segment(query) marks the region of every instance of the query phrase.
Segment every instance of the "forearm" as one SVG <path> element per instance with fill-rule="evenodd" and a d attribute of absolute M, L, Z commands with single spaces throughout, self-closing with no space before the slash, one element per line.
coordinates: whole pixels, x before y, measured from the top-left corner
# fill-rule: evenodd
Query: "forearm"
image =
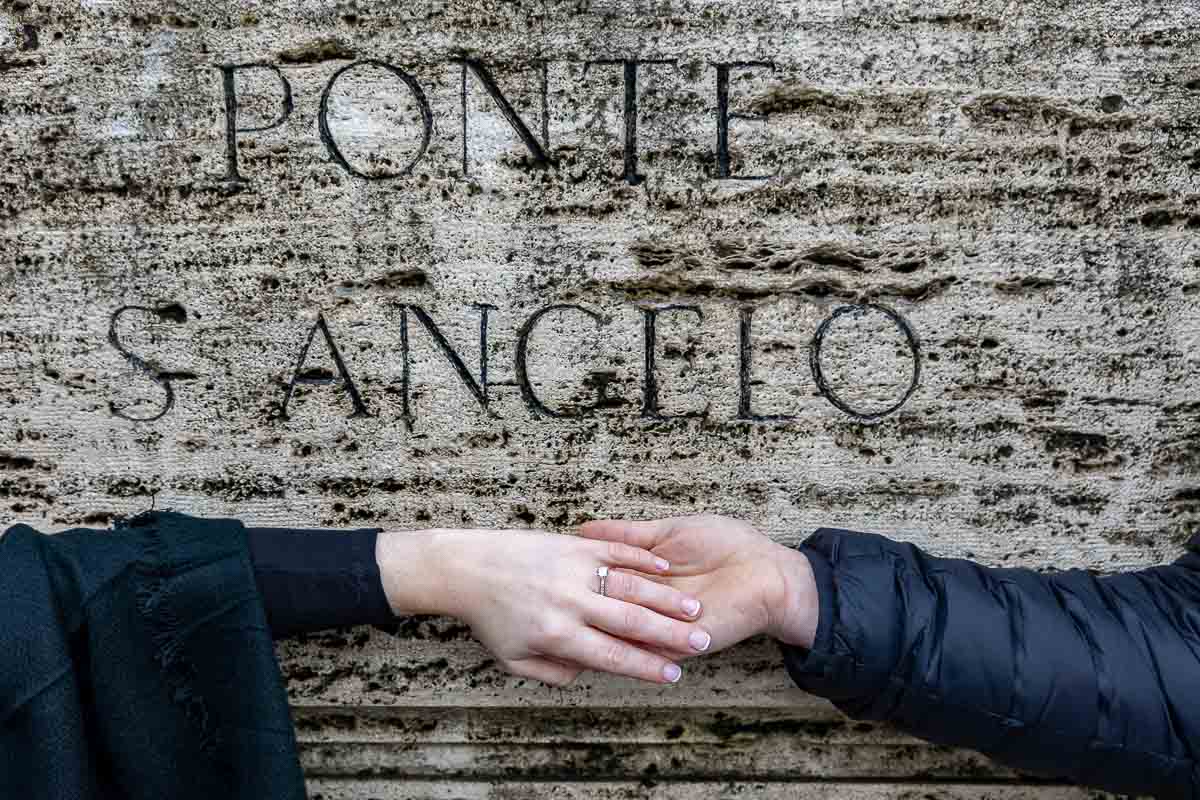
<path fill-rule="evenodd" d="M 1122 792 L 1189 798 L 1197 791 L 1196 752 L 1200 747 L 1200 708 L 1190 691 L 1200 674 L 1200 649 L 1192 649 L 1200 627 L 1200 578 L 1191 562 L 1101 579 L 1076 571 L 1044 575 L 1029 570 L 991 569 L 965 560 L 932 558 L 914 547 L 868 534 L 823 530 L 802 547 L 811 565 L 820 609 L 812 649 L 784 646 L 788 669 L 800 687 L 830 699 L 852 717 L 886 720 L 913 734 L 938 743 L 970 747 L 1017 768 Z"/>
<path fill-rule="evenodd" d="M 378 529 L 333 530 L 324 529 L 245 528 L 256 582 L 273 638 L 277 639 L 339 626 L 368 624 L 384 626 L 395 622 L 395 617 L 385 592 L 376 552 Z"/>
<path fill-rule="evenodd" d="M 466 560 L 468 547 L 460 543 L 457 551 L 452 539 L 463 532 L 434 530 L 408 531 L 386 531 L 376 529 L 245 528 L 256 579 L 273 636 L 277 639 L 338 626 L 369 624 L 379 626 L 393 624 L 397 615 L 408 614 L 462 615 L 469 610 L 463 586 L 455 586 L 453 563 Z"/>

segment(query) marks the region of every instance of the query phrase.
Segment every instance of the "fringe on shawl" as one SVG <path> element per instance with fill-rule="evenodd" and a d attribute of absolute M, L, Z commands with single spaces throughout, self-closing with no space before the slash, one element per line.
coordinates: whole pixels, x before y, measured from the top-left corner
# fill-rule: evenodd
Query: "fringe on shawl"
<path fill-rule="evenodd" d="M 208 756 L 215 755 L 219 742 L 219 736 L 203 697 L 196 689 L 197 670 L 184 653 L 181 635 L 182 624 L 172 609 L 169 578 L 175 571 L 169 561 L 167 544 L 157 518 L 160 510 L 147 510 L 115 523 L 114 529 L 143 528 L 147 534 L 144 558 L 136 566 L 136 606 L 151 633 L 155 648 L 155 659 L 167 680 L 172 701 L 183 709 L 189 722 L 198 732 L 200 750 Z"/>

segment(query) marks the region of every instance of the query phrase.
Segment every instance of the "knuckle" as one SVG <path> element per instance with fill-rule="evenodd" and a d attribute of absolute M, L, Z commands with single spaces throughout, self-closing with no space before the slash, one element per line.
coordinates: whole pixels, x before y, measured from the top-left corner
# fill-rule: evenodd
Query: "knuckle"
<path fill-rule="evenodd" d="M 556 619 L 544 619 L 537 624 L 536 631 L 536 641 L 543 646 L 555 647 L 564 643 L 569 637 L 569 627 Z"/>
<path fill-rule="evenodd" d="M 607 645 L 603 654 L 602 662 L 607 670 L 612 671 L 620 671 L 628 661 L 628 649 L 625 645 L 616 642 Z"/>
<path fill-rule="evenodd" d="M 624 634 L 631 634 L 636 633 L 644 626 L 645 620 L 642 610 L 638 607 L 627 604 L 622 611 L 621 629 Z"/>
<path fill-rule="evenodd" d="M 624 543 L 613 541 L 607 542 L 607 555 L 610 560 L 617 562 L 623 561 L 627 555 L 626 548 L 628 547 Z"/>
<path fill-rule="evenodd" d="M 636 594 L 635 586 L 635 582 L 632 576 L 626 573 L 618 572 L 610 572 L 608 580 L 609 594 L 625 599 L 633 598 Z"/>

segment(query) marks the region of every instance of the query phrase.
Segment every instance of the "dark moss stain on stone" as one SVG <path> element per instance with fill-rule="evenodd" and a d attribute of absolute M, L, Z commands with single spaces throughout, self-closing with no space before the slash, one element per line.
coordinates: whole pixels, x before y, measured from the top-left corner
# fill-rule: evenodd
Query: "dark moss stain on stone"
<path fill-rule="evenodd" d="M 765 241 L 716 239 L 700 249 L 660 240 L 637 240 L 630 247 L 632 256 L 646 272 L 638 276 L 588 280 L 584 288 L 612 290 L 633 298 L 681 295 L 749 300 L 777 296 L 794 296 L 816 300 L 837 299 L 849 302 L 869 302 L 873 300 L 902 300 L 917 302 L 936 297 L 958 282 L 956 274 L 940 275 L 915 282 L 879 281 L 859 282 L 859 277 L 882 271 L 899 275 L 913 274 L 948 258 L 944 247 L 924 245 L 874 247 L 833 241 L 798 247 L 794 244 Z"/>
<path fill-rule="evenodd" d="M 1143 213 L 1139 219 L 1140 223 L 1145 226 L 1151 228 L 1161 228 L 1171 225 L 1174 221 L 1174 213 L 1169 209 L 1153 209 Z"/>
<path fill-rule="evenodd" d="M 254 474 L 243 476 L 229 476 L 221 478 L 186 479 L 176 483 L 176 488 L 197 489 L 205 494 L 220 496 L 229 500 L 244 500 L 254 498 L 283 498 L 286 494 L 287 484 L 283 478 L 276 475 Z"/>
<path fill-rule="evenodd" d="M 394 493 L 405 491 L 423 492 L 432 495 L 444 492 L 447 488 L 445 481 L 439 478 L 422 475 L 414 475 L 408 478 L 396 478 L 392 477 L 376 479 L 355 478 L 347 476 L 318 478 L 314 484 L 320 492 L 351 498 L 364 497 L 374 492 Z"/>
<path fill-rule="evenodd" d="M 28 457 L 0 452 L 0 470 L 34 470 L 51 471 L 55 468 L 52 465 L 40 463 L 33 459 Z"/>
<path fill-rule="evenodd" d="M 144 14 L 131 14 L 130 19 L 130 24 L 132 28 L 144 30 L 161 27 L 180 29 L 195 29 L 199 27 L 199 21 L 193 18 L 183 17 L 174 13 L 157 14 L 152 12 Z"/>
<path fill-rule="evenodd" d="M 356 57 L 354 50 L 337 39 L 331 38 L 324 38 L 302 45 L 281 51 L 278 56 L 281 63 L 294 65 L 305 64 L 313 64 L 335 60 L 352 60 Z"/>
<path fill-rule="evenodd" d="M 772 86 L 749 102 L 749 108 L 752 113 L 760 114 L 783 113 L 808 110 L 818 107 L 841 111 L 852 111 L 859 107 L 859 100 L 803 84 L 786 83 Z"/>
<path fill-rule="evenodd" d="M 358 717 L 351 711 L 341 712 L 336 711 L 319 713 L 306 710 L 302 713 L 293 713 L 295 724 L 298 731 L 306 733 L 314 732 L 335 731 L 343 733 L 356 731 L 358 727 Z"/>
<path fill-rule="evenodd" d="M 300 681 L 308 681 L 318 677 L 319 674 L 312 666 L 304 664 L 297 664 L 284 669 L 284 673 L 289 680 Z"/>
<path fill-rule="evenodd" d="M 700 267 L 702 262 L 698 257 L 661 241 L 637 240 L 630 245 L 630 250 L 636 261 L 644 267 L 651 269 L 656 269 L 670 265 L 678 261 L 682 262 L 685 266 Z"/>
<path fill-rule="evenodd" d="M 57 497 L 45 483 L 32 480 L 25 476 L 18 476 L 12 477 L 0 476 L 0 497 L 38 501 L 49 504 L 53 503 Z"/>
<path fill-rule="evenodd" d="M 781 736 L 826 739 L 833 733 L 846 730 L 847 722 L 840 720 L 775 719 L 769 720 L 743 720 L 731 714 L 718 712 L 711 721 L 703 726 L 705 730 L 725 741 L 741 737 Z"/>
<path fill-rule="evenodd" d="M 801 257 L 803 261 L 813 265 L 845 269 L 854 272 L 863 272 L 867 270 L 870 262 L 878 257 L 877 253 L 867 252 L 846 247 L 842 245 L 831 243 L 819 245 L 804 253 Z M 915 266 L 911 267 L 893 267 L 894 271 L 905 272 L 912 272 L 922 264 L 918 261 L 904 262 Z M 749 261 L 748 266 L 756 265 L 759 259 Z"/>
<path fill-rule="evenodd" d="M 1189 432 L 1160 445 L 1155 451 L 1152 463 L 1152 473 L 1158 476 L 1163 476 L 1176 474 L 1183 476 L 1194 474 L 1200 467 L 1200 432 Z"/>
<path fill-rule="evenodd" d="M 157 478 L 145 478 L 134 476 L 113 476 L 105 479 L 105 490 L 107 494 L 118 497 L 151 496 L 161 491 L 161 481 Z"/>
<path fill-rule="evenodd" d="M 78 515 L 59 517 L 55 517 L 53 521 L 56 524 L 85 527 L 94 526 L 107 527 L 112 521 L 121 517 L 122 515 L 116 512 L 110 511 L 99 511 Z"/>
<path fill-rule="evenodd" d="M 470 626 L 453 619 L 428 615 L 410 615 L 400 618 L 395 633 L 398 637 L 408 640 L 425 640 L 445 643 L 455 641 L 471 641 Z"/>
<path fill-rule="evenodd" d="M 7 72 L 34 68 L 43 65 L 43 62 L 34 58 L 17 58 L 13 59 L 5 58 L 0 58 L 0 74 Z"/>
<path fill-rule="evenodd" d="M 825 267 L 855 273 L 867 273 L 880 270 L 908 274 L 945 260 L 947 256 L 946 248 L 917 245 L 881 248 L 831 241 L 800 247 L 793 244 L 760 240 L 739 240 L 717 239 L 704 248 L 693 248 L 661 240 L 636 240 L 630 246 L 630 253 L 641 267 L 653 271 L 685 272 L 708 268 L 720 271 L 790 274 L 811 270 L 815 267 Z"/>
<path fill-rule="evenodd" d="M 1147 400 L 1134 398 L 1085 396 L 1080 398 L 1080 402 L 1096 406 L 1125 408 L 1156 407 L 1160 404 L 1152 400 Z"/>
<path fill-rule="evenodd" d="M 427 662 L 408 666 L 397 664 L 387 664 L 376 673 L 391 683 L 410 682 L 417 679 L 424 679 L 431 675 L 439 675 L 448 669 L 450 663 L 444 658 L 437 658 Z"/>
<path fill-rule="evenodd" d="M 1182 503 L 1190 505 L 1194 505 L 1200 509 L 1200 488 L 1192 487 L 1178 490 L 1171 496 L 1171 503 Z"/>
<path fill-rule="evenodd" d="M 1062 390 L 1050 389 L 1045 389 L 1040 391 L 1034 392 L 1026 395 L 1021 398 L 1021 404 L 1026 410 L 1055 409 L 1067 396 L 1067 392 Z"/>
<path fill-rule="evenodd" d="M 997 122 L 1013 122 L 1043 128 L 1057 128 L 1062 125 L 1070 136 L 1091 129 L 1106 130 L 1126 130 L 1134 126 L 1136 118 L 1130 113 L 1116 113 L 1120 109 L 1102 109 L 1098 114 L 1072 102 L 1030 95 L 1020 95 L 1001 93 L 984 93 L 963 105 L 962 110 L 966 116 L 974 122 L 982 124 L 993 124 Z M 1114 105 L 1115 101 L 1109 100 L 1108 106 Z"/>
<path fill-rule="evenodd" d="M 923 22 L 946 27 L 957 27 L 979 32 L 1002 30 L 1006 23 L 1003 15 L 996 14 L 990 15 L 983 13 L 968 11 L 961 11 L 943 12 L 932 10 L 926 16 L 916 12 L 911 19 L 900 19 L 904 22 Z"/>
<path fill-rule="evenodd" d="M 995 283 L 994 288 L 1002 294 L 1017 295 L 1048 290 L 1057 287 L 1059 283 L 1058 279 L 1036 276 L 1025 276 Z"/>
<path fill-rule="evenodd" d="M 1104 494 L 1095 492 L 1078 491 L 1074 492 L 1050 492 L 1050 499 L 1055 505 L 1080 510 L 1090 514 L 1100 513 L 1110 502 L 1110 498 Z"/>
<path fill-rule="evenodd" d="M 333 527 L 345 526 L 357 523 L 372 523 L 381 521 L 390 517 L 390 513 L 384 509 L 377 509 L 354 506 L 348 507 L 341 503 L 333 503 L 333 515 L 322 515 L 320 519 L 320 526 Z"/>
<path fill-rule="evenodd" d="M 727 277 L 700 278 L 677 274 L 662 273 L 638 278 L 622 278 L 593 282 L 587 288 L 604 288 L 632 297 L 647 297 L 681 295 L 747 300 L 792 296 L 819 300 L 829 298 L 850 302 L 869 302 L 877 300 L 897 299 L 920 302 L 940 295 L 958 282 L 957 276 L 947 275 L 924 282 L 909 284 L 888 283 L 854 288 L 840 280 L 832 278 L 819 278 L 774 282 L 770 286 L 741 285 Z"/>
<path fill-rule="evenodd" d="M 1103 434 L 1068 430 L 1053 430 L 1048 433 L 1044 449 L 1054 456 L 1053 465 L 1056 469 L 1069 465 L 1074 471 L 1079 473 L 1120 467 L 1126 460 L 1124 455 L 1114 451 L 1108 436 Z"/>
<path fill-rule="evenodd" d="M 335 288 L 335 293 L 342 302 L 352 302 L 356 295 L 365 292 L 381 292 L 390 293 L 403 290 L 424 288 L 428 283 L 428 275 L 423 269 L 417 268 L 391 270 L 379 276 L 363 280 L 344 279 Z"/>

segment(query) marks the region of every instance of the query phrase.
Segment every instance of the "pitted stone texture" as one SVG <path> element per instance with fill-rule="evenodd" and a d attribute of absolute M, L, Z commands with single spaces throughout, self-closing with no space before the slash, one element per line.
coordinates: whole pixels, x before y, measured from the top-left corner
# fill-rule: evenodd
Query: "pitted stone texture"
<path fill-rule="evenodd" d="M 883 531 L 935 550 L 995 564 L 1123 569 L 1169 560 L 1200 526 L 1200 201 L 1200 41 L 1193 2 L 636 1 L 247 3 L 10 1 L 0 5 L 4 186 L 0 199 L 0 495 L 7 519 L 46 527 L 99 526 L 153 504 L 260 524 L 537 527 L 567 531 L 585 518 L 721 512 L 747 518 L 781 541 L 796 542 L 819 524 Z M 316 705 L 305 758 L 324 796 L 437 794 L 419 770 L 443 764 L 467 796 L 483 795 L 501 772 L 514 780 L 566 780 L 557 752 L 533 748 L 524 762 L 496 742 L 563 724 L 581 745 L 579 796 L 655 796 L 654 774 L 706 779 L 696 796 L 718 795 L 721 779 L 805 781 L 814 793 L 848 791 L 839 776 L 865 795 L 982 796 L 953 777 L 1014 779 L 981 761 L 846 726 L 822 754 L 799 760 L 774 715 L 789 707 L 802 734 L 830 712 L 788 688 L 769 647 L 698 663 L 678 691 L 644 690 L 601 680 L 555 693 L 500 675 L 461 630 L 428 642 L 411 625 L 399 640 L 374 635 L 346 648 L 310 642 L 282 648 L 297 705 Z M 632 752 L 623 769 L 579 722 L 582 708 L 623 707 L 633 699 L 676 709 L 684 734 L 613 728 L 620 742 L 655 740 L 663 759 Z M 440 757 L 357 749 L 337 731 L 362 724 L 372 741 L 406 741 L 399 720 L 430 706 L 454 706 L 467 741 L 420 740 Z M 301 384 L 279 414 L 319 313 L 370 416 L 338 384 Z M 868 416 L 901 401 L 919 363 L 919 385 L 897 410 L 875 421 L 850 417 L 821 395 L 810 368 L 814 335 L 839 307 L 874 303 L 898 314 L 914 337 L 874 310 L 830 322 L 819 357 L 827 388 Z M 678 755 L 719 706 L 750 731 L 709 746 L 737 749 L 725 778 L 705 771 L 714 757 Z M 238 127 L 237 184 L 229 176 L 222 64 L 270 64 L 234 71 Z M 639 59 L 636 168 L 626 155 L 625 59 Z M 340 374 L 320 331 L 299 374 L 317 380 Z M 487 354 L 487 411 L 413 306 L 420 308 L 475 382 Z M 729 161 L 719 154 L 718 64 L 728 64 Z M 175 405 L 155 420 L 165 393 L 110 342 L 110 335 L 158 375 L 171 374 Z M 524 144 L 484 86 L 489 75 L 537 144 Z M 646 309 L 657 308 L 654 402 L 647 395 Z M 487 710 L 507 706 L 575 709 L 542 723 Z"/>

